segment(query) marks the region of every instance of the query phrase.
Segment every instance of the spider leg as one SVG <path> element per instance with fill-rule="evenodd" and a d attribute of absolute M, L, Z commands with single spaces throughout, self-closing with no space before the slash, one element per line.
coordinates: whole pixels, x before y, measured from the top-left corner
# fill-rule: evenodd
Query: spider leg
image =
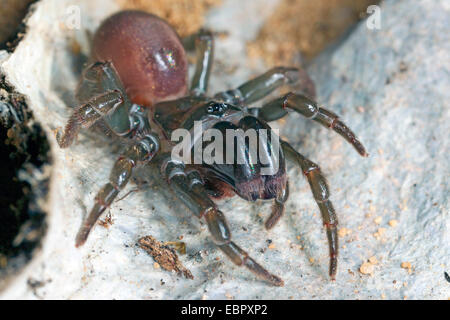
<path fill-rule="evenodd" d="M 256 115 L 266 121 L 273 121 L 282 118 L 287 114 L 289 109 L 294 111 L 309 119 L 311 119 L 336 132 L 351 144 L 361 156 L 367 157 L 368 155 L 364 147 L 353 132 L 340 120 L 336 114 L 324 108 L 318 107 L 316 102 L 301 94 L 289 93 L 266 104 L 261 108 L 256 110 Z"/>
<path fill-rule="evenodd" d="M 183 163 L 170 161 L 169 159 L 163 167 L 165 174 L 172 189 L 178 197 L 197 217 L 206 221 L 213 241 L 229 258 L 235 264 L 239 266 L 244 266 L 251 271 L 258 277 L 276 286 L 284 286 L 283 280 L 269 272 L 248 255 L 248 253 L 242 249 L 231 240 L 231 233 L 223 213 L 218 209 L 213 201 L 208 196 L 201 179 L 200 174 L 196 171 L 185 172 Z"/>
<path fill-rule="evenodd" d="M 57 138 L 58 143 L 61 148 L 66 148 L 71 145 L 78 134 L 81 128 L 89 128 L 100 119 L 114 111 L 124 101 L 122 95 L 119 91 L 109 91 L 92 98 L 86 103 L 76 108 L 69 119 L 66 125 L 63 133 L 59 132 L 58 131 Z"/>
<path fill-rule="evenodd" d="M 113 90 L 117 90 L 121 92 L 126 103 L 129 102 L 125 89 L 111 61 L 107 61 L 105 62 L 95 62 L 91 64 L 84 69 L 76 91 L 76 96 L 77 100 L 83 103 L 96 96 L 105 92 Z"/>
<path fill-rule="evenodd" d="M 269 217 L 266 221 L 265 224 L 266 229 L 270 229 L 274 227 L 275 225 L 280 219 L 284 213 L 285 209 L 285 203 L 287 200 L 289 196 L 289 185 L 287 181 L 286 186 L 286 188 L 277 196 L 273 203 L 271 215 Z"/>
<path fill-rule="evenodd" d="M 295 150 L 291 145 L 284 141 L 281 141 L 283 150 L 287 158 L 297 163 L 301 168 L 309 183 L 315 200 L 321 212 L 329 244 L 330 261 L 329 274 L 332 280 L 335 280 L 337 269 L 338 242 L 337 229 L 337 225 L 338 223 L 335 211 L 331 202 L 329 199 L 329 191 L 326 180 L 322 174 L 321 174 L 319 166 L 306 158 Z"/>
<path fill-rule="evenodd" d="M 156 135 L 151 134 L 147 134 L 133 144 L 119 157 L 110 173 L 109 181 L 98 193 L 96 197 L 94 206 L 83 223 L 81 228 L 76 237 L 76 247 L 83 245 L 87 239 L 90 231 L 101 214 L 108 208 L 119 193 L 127 184 L 132 174 L 134 168 L 138 163 L 150 161 L 159 150 L 159 141 Z"/>
<path fill-rule="evenodd" d="M 201 29 L 198 33 L 185 37 L 182 41 L 186 50 L 193 50 L 195 47 L 196 55 L 196 61 L 195 72 L 191 84 L 191 92 L 195 95 L 202 95 L 206 93 L 213 60 L 214 48 L 214 41 L 212 33 L 207 30 Z"/>
<path fill-rule="evenodd" d="M 243 84 L 235 89 L 216 94 L 216 98 L 224 99 L 227 102 L 233 104 L 250 104 L 267 96 L 275 90 L 285 84 L 293 85 L 295 84 L 299 84 L 300 90 L 315 98 L 315 87 L 313 82 L 309 77 L 305 70 L 291 67 L 275 67 L 263 74 Z"/>
<path fill-rule="evenodd" d="M 76 108 L 69 119 L 63 132 L 58 131 L 57 140 L 61 148 L 65 148 L 70 146 L 82 128 L 88 128 L 96 124 L 102 124 L 108 131 L 120 136 L 126 136 L 147 126 L 147 116 L 141 107 L 132 103 L 129 99 L 116 71 L 111 62 L 95 62 L 86 68 L 84 71 L 77 89 L 77 99 L 83 103 Z"/>

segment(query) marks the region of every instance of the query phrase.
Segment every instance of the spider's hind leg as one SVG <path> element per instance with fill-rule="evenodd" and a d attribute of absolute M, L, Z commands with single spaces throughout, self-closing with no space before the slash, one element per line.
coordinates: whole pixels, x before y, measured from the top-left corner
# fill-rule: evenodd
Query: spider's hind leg
<path fill-rule="evenodd" d="M 82 128 L 88 128 L 95 124 L 98 120 L 114 111 L 117 107 L 123 103 L 123 99 L 121 93 L 117 91 L 109 91 L 90 99 L 87 103 L 75 108 L 75 109 L 68 121 L 63 132 L 58 131 L 57 136 L 57 142 L 61 148 L 66 148 L 70 146 Z"/>
<path fill-rule="evenodd" d="M 71 145 L 82 128 L 89 128 L 98 123 L 104 120 L 104 124 L 108 126 L 111 131 L 119 135 L 123 135 L 130 132 L 134 123 L 130 123 L 130 117 L 135 117 L 132 103 L 128 98 L 121 82 L 114 68 L 110 62 L 96 62 L 87 67 L 84 72 L 77 89 L 77 99 L 81 102 L 80 106 L 76 107 L 68 121 L 63 131 L 58 131 L 57 136 L 57 140 L 61 148 L 66 148 Z"/>
<path fill-rule="evenodd" d="M 76 97 L 79 102 L 85 103 L 94 97 L 99 95 L 107 91 L 116 90 L 120 92 L 123 95 L 125 102 L 129 102 L 125 90 L 116 70 L 111 61 L 105 62 L 95 62 L 89 65 L 84 69 L 76 90 Z"/>
<path fill-rule="evenodd" d="M 196 53 L 196 61 L 195 72 L 191 82 L 191 92 L 195 95 L 202 95 L 206 93 L 207 89 L 213 61 L 214 47 L 214 39 L 212 34 L 209 30 L 201 29 L 200 31 L 192 35 L 183 38 L 182 42 L 185 49 L 189 51 L 195 49 Z"/>

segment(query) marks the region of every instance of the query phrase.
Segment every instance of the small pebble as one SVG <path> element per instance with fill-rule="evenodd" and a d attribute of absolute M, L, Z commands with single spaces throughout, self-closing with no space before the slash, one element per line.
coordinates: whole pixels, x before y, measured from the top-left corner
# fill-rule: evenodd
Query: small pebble
<path fill-rule="evenodd" d="M 348 229 L 344 227 L 342 228 L 340 228 L 338 232 L 338 236 L 341 237 L 346 237 L 344 236 L 349 235 L 353 232 L 352 231 L 351 229 Z"/>
<path fill-rule="evenodd" d="M 371 257 L 367 260 L 372 264 L 378 264 L 378 261 L 376 257 L 374 256 Z"/>
<path fill-rule="evenodd" d="M 372 275 L 374 271 L 374 265 L 372 263 L 368 262 L 364 262 L 360 267 L 359 272 L 366 275 Z"/>
<path fill-rule="evenodd" d="M 401 268 L 407 269 L 411 269 L 412 266 L 410 262 L 402 262 L 401 264 Z"/>
<path fill-rule="evenodd" d="M 398 223 L 398 221 L 394 219 L 389 221 L 389 225 L 392 227 L 396 227 Z"/>
<path fill-rule="evenodd" d="M 406 269 L 407 269 L 409 274 L 413 273 L 412 272 L 412 266 L 410 262 L 402 262 L 401 264 L 401 268 Z"/>
<path fill-rule="evenodd" d="M 377 232 L 373 234 L 376 239 L 377 237 L 377 239 L 383 236 L 386 231 L 386 228 L 379 228 Z"/>

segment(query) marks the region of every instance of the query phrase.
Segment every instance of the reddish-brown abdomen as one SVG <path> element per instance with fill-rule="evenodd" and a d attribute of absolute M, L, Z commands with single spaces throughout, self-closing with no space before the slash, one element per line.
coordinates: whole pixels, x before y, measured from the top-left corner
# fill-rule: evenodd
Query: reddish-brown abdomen
<path fill-rule="evenodd" d="M 142 105 L 149 106 L 160 101 L 181 97 L 187 93 L 187 71 L 188 67 L 185 51 L 177 34 L 165 21 L 153 15 L 138 11 L 122 11 L 110 17 L 101 24 L 94 37 L 92 56 L 96 61 L 112 61 L 125 87 L 130 99 L 135 103 Z"/>

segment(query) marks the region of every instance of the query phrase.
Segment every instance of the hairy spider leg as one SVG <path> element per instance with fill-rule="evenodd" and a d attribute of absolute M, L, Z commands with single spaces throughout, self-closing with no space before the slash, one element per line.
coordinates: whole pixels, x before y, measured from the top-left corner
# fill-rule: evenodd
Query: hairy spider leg
<path fill-rule="evenodd" d="M 258 116 L 267 121 L 273 121 L 281 118 L 287 115 L 289 109 L 294 111 L 309 119 L 313 120 L 330 129 L 336 132 L 352 145 L 361 156 L 367 157 L 368 155 L 364 147 L 353 132 L 340 120 L 336 114 L 324 108 L 318 107 L 316 102 L 301 94 L 289 93 L 284 96 L 271 101 L 261 107 L 258 111 Z"/>
<path fill-rule="evenodd" d="M 195 72 L 191 82 L 191 86 L 190 90 L 193 95 L 202 95 L 206 93 L 212 66 L 214 55 L 214 39 L 212 34 L 209 30 L 201 29 L 200 31 L 192 35 L 185 37 L 182 41 L 183 45 L 187 51 L 194 50 L 196 51 L 196 57 Z"/>
<path fill-rule="evenodd" d="M 296 163 L 300 166 L 309 183 L 315 200 L 320 210 L 326 230 L 329 246 L 330 263 L 329 270 L 329 274 L 332 280 L 335 280 L 337 269 L 338 241 L 337 230 L 337 225 L 338 223 L 336 214 L 332 204 L 329 198 L 329 191 L 325 177 L 321 173 L 319 166 L 306 158 L 295 150 L 291 145 L 282 140 L 281 144 L 287 158 Z"/>
<path fill-rule="evenodd" d="M 237 88 L 224 92 L 220 92 L 215 95 L 216 98 L 223 99 L 228 103 L 240 105 L 247 105 L 264 98 L 278 88 L 285 84 L 292 85 L 299 85 L 299 90 L 307 94 L 312 97 L 315 97 L 315 87 L 313 82 L 304 69 L 291 67 L 276 67 L 269 70 L 263 74 L 243 84 Z"/>
<path fill-rule="evenodd" d="M 123 103 L 122 94 L 118 91 L 109 91 L 90 99 L 87 103 L 80 106 L 75 109 L 68 121 L 63 132 L 58 131 L 57 138 L 58 143 L 61 148 L 65 148 L 69 147 L 77 136 L 82 127 L 85 129 L 90 127 L 103 117 L 113 112 L 117 107 Z"/>
<path fill-rule="evenodd" d="M 259 278 L 264 280 L 276 286 L 283 286 L 284 283 L 282 279 L 272 274 L 250 257 L 247 252 L 242 249 L 231 240 L 231 233 L 223 213 L 218 209 L 213 201 L 207 196 L 207 192 L 203 185 L 202 179 L 199 173 L 195 171 L 186 172 L 184 164 L 180 162 L 169 160 L 168 155 L 162 168 L 163 172 L 176 196 L 200 219 L 204 219 L 206 222 L 214 243 L 227 255 L 232 262 L 238 266 L 244 266 L 252 272 Z"/>
<path fill-rule="evenodd" d="M 147 134 L 135 142 L 119 157 L 110 173 L 109 181 L 98 193 L 96 197 L 94 206 L 89 214 L 83 223 L 81 228 L 76 237 L 76 247 L 83 245 L 87 239 L 90 231 L 101 214 L 108 208 L 119 193 L 127 184 L 137 164 L 144 162 L 149 162 L 159 150 L 159 140 L 157 136 L 152 134 Z"/>
<path fill-rule="evenodd" d="M 77 97 L 83 104 L 75 108 L 63 132 L 58 131 L 57 140 L 61 148 L 65 148 L 71 145 L 78 134 L 81 128 L 88 128 L 96 124 L 101 124 L 107 131 L 119 136 L 127 136 L 143 130 L 148 125 L 147 121 L 147 117 L 142 107 L 131 103 L 128 97 L 116 71 L 111 62 L 95 62 L 85 69 L 77 89 Z"/>

